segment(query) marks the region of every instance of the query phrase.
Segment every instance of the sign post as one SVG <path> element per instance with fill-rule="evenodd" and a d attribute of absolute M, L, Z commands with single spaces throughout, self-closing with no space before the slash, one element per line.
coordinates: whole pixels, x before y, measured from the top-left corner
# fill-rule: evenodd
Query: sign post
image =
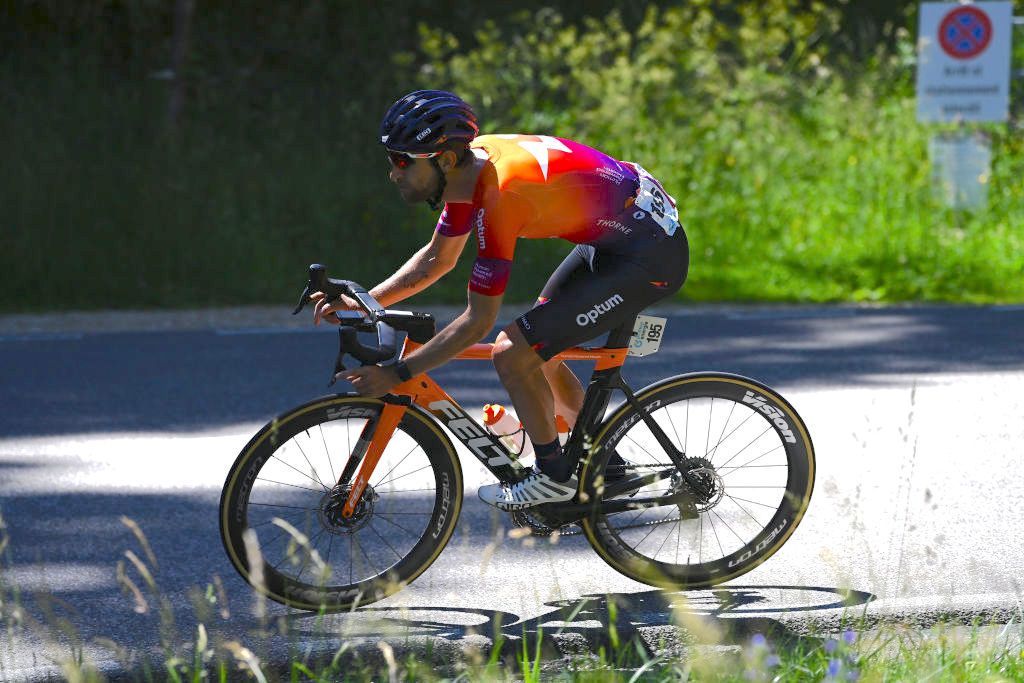
<path fill-rule="evenodd" d="M 1011 0 L 989 0 L 971 3 L 923 2 L 920 7 L 917 84 L 917 119 L 923 122 L 955 123 L 980 122 L 1005 122 L 1009 116 L 1011 44 L 1014 20 Z M 957 208 L 978 208 L 986 202 L 991 153 L 988 137 L 982 134 L 970 134 L 961 128 L 961 132 L 933 137 L 930 147 L 934 175 L 948 204 Z"/>

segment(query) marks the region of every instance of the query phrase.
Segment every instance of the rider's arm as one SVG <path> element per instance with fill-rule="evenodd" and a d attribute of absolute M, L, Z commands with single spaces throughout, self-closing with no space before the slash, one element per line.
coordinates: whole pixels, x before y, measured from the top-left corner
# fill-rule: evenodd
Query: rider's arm
<path fill-rule="evenodd" d="M 470 233 L 453 236 L 448 236 L 435 232 L 430 242 L 419 250 L 397 271 L 390 277 L 371 289 L 370 293 L 383 307 L 389 307 L 419 292 L 433 283 L 452 269 L 456 264 Z"/>
<path fill-rule="evenodd" d="M 467 308 L 463 313 L 428 342 L 405 358 L 406 366 L 413 375 L 421 374 L 443 364 L 471 345 L 480 341 L 493 327 L 498 316 L 504 295 L 488 296 L 469 290 L 469 300 Z"/>

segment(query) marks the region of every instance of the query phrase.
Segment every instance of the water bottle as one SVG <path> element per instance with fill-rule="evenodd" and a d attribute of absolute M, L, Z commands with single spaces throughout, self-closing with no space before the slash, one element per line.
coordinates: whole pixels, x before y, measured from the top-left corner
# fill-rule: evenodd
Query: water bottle
<path fill-rule="evenodd" d="M 488 430 L 497 436 L 515 458 L 524 458 L 533 454 L 533 445 L 518 419 L 499 404 L 489 404 L 484 406 L 483 413 L 483 421 Z"/>
<path fill-rule="evenodd" d="M 567 422 L 563 416 L 556 414 L 555 419 L 558 436 L 559 444 L 564 447 L 569 438 L 570 428 Z"/>

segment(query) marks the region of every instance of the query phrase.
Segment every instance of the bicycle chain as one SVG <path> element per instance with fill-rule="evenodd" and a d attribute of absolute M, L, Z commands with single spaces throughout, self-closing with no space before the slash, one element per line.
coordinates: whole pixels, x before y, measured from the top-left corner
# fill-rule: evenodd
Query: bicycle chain
<path fill-rule="evenodd" d="M 531 529 L 531 536 L 540 537 L 549 537 L 555 533 L 556 529 L 543 523 L 530 513 L 529 508 L 522 510 L 517 510 L 510 513 L 514 523 L 519 527 Z M 627 525 L 615 528 L 616 531 L 647 527 L 680 521 L 683 517 L 677 516 L 672 519 L 652 521 Z M 557 530 L 560 537 L 581 535 L 583 529 L 575 522 L 560 526 Z M 621 467 L 625 470 L 654 469 L 660 465 L 625 465 Z M 671 465 L 663 465 L 668 468 Z"/>

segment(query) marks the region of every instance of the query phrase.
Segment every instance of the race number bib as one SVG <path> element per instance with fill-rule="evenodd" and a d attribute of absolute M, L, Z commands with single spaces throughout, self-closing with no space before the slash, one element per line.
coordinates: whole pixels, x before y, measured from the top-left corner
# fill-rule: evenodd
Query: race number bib
<path fill-rule="evenodd" d="M 674 199 L 664 191 L 659 182 L 638 164 L 634 164 L 639 176 L 640 186 L 635 201 L 634 206 L 647 212 L 669 236 L 673 236 L 679 225 L 678 214 Z"/>
<path fill-rule="evenodd" d="M 636 320 L 627 354 L 631 356 L 643 356 L 656 353 L 660 347 L 667 321 L 665 318 L 643 315 L 639 315 Z"/>

